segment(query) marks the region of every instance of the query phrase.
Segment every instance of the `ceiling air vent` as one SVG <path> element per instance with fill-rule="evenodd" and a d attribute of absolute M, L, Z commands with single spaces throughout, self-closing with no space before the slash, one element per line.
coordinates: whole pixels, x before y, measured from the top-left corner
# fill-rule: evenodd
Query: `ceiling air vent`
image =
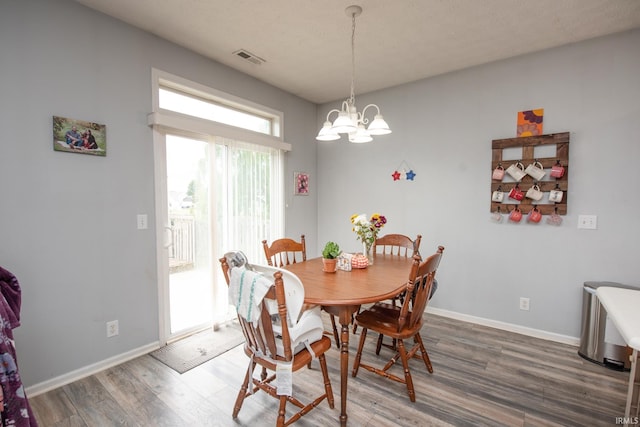
<path fill-rule="evenodd" d="M 243 49 L 241 49 L 234 52 L 232 53 L 235 55 L 247 61 L 257 65 L 261 65 L 262 63 L 266 62 L 265 60 Z"/>

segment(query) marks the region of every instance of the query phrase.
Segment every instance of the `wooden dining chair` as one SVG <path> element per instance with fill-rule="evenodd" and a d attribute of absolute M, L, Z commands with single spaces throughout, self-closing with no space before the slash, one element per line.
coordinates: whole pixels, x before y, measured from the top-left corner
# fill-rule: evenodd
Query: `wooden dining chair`
<path fill-rule="evenodd" d="M 378 251 L 383 254 L 392 254 L 400 256 L 411 257 L 418 254 L 422 236 L 418 234 L 415 240 L 411 240 L 411 238 L 405 235 L 399 234 L 388 234 L 374 240 L 374 252 Z M 399 300 L 402 304 L 404 293 L 399 294 L 401 295 L 391 299 L 394 304 Z"/>
<path fill-rule="evenodd" d="M 351 376 L 356 376 L 360 367 L 386 378 L 405 384 L 411 401 L 415 403 L 415 391 L 409 366 L 409 362 L 418 351 L 429 373 L 433 373 L 433 368 L 419 331 L 423 325 L 423 315 L 428 303 L 436 272 L 441 259 L 444 247 L 439 246 L 437 251 L 423 262 L 418 254 L 414 255 L 413 262 L 406 288 L 406 296 L 401 307 L 386 303 L 379 303 L 360 313 L 355 318 L 355 323 L 362 328 L 359 344 Z M 396 339 L 397 345 L 397 352 L 381 369 L 361 362 L 362 354 L 368 330 Z M 389 372 L 390 368 L 400 359 L 404 372 L 404 379 Z M 414 345 L 408 352 L 405 347 L 405 340 L 410 340 Z M 375 352 L 379 354 L 379 346 Z"/>
<path fill-rule="evenodd" d="M 412 257 L 416 254 L 418 254 L 422 236 L 418 234 L 415 240 L 403 234 L 388 234 L 378 238 L 374 241 L 373 248 L 373 253 L 389 254 L 408 257 Z M 391 299 L 394 306 L 399 300 L 401 304 L 404 296 L 404 292 Z M 357 333 L 357 326 L 354 322 L 353 329 L 353 333 Z M 360 309 L 358 311 L 359 314 Z"/>
<path fill-rule="evenodd" d="M 413 240 L 408 236 L 400 234 L 387 234 L 376 239 L 373 244 L 374 253 L 392 254 L 401 256 L 412 257 L 414 254 L 419 253 L 419 249 L 422 236 L 418 234 L 415 240 Z"/>
<path fill-rule="evenodd" d="M 290 238 L 283 238 L 275 240 L 269 245 L 266 240 L 262 241 L 263 246 L 268 265 L 277 267 L 281 267 L 287 265 L 298 262 L 306 261 L 306 248 L 305 235 L 303 234 L 299 243 Z"/>
<path fill-rule="evenodd" d="M 262 242 L 268 265 L 273 266 L 280 267 L 292 264 L 298 262 L 302 262 L 306 261 L 306 248 L 305 235 L 303 234 L 299 243 L 290 238 L 283 238 L 274 240 L 270 246 L 265 239 Z M 335 318 L 335 316 L 329 314 L 334 338 L 337 347 L 340 348 L 340 340 Z"/>
<path fill-rule="evenodd" d="M 245 337 L 244 352 L 249 358 L 249 365 L 240 390 L 236 399 L 232 414 L 233 419 L 237 418 L 245 398 L 260 390 L 279 400 L 279 406 L 276 427 L 287 426 L 295 422 L 326 399 L 330 408 L 334 409 L 334 400 L 326 362 L 325 353 L 331 346 L 331 340 L 324 335 L 318 308 L 316 313 L 306 312 L 301 315 L 298 323 L 293 322 L 301 308 L 304 295 L 304 287 L 294 274 L 276 268 L 272 276 L 260 271 L 268 267 L 254 266 L 256 271 L 244 272 L 255 274 L 251 280 L 253 292 L 256 277 L 269 278 L 268 290 L 259 305 L 259 311 L 247 319 L 242 314 L 242 309 L 238 309 L 238 319 Z M 314 357 L 318 358 L 323 377 L 324 393 L 306 405 L 291 393 L 278 388 L 277 370 L 290 363 L 291 374 L 309 365 Z M 233 272 L 226 256 L 219 260 L 228 285 L 233 286 L 238 277 L 239 271 Z M 289 402 L 301 409 L 286 420 L 286 405 Z M 254 370 L 259 365 L 262 369 L 259 378 L 254 377 Z M 293 286 L 285 286 L 285 278 Z M 289 302 L 289 296 L 294 300 Z M 307 328 L 310 323 L 312 328 Z"/>

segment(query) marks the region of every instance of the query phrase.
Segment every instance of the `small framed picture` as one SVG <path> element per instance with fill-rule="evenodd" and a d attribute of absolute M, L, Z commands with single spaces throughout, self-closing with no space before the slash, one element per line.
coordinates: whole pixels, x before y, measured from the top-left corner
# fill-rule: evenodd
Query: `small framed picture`
<path fill-rule="evenodd" d="M 61 117 L 53 116 L 53 147 L 54 151 L 59 151 L 100 156 L 106 156 L 107 141 L 106 140 L 106 126 L 91 122 Z"/>
<path fill-rule="evenodd" d="M 308 173 L 304 172 L 294 172 L 294 194 L 297 195 L 305 195 L 305 196 L 309 194 L 309 177 Z"/>

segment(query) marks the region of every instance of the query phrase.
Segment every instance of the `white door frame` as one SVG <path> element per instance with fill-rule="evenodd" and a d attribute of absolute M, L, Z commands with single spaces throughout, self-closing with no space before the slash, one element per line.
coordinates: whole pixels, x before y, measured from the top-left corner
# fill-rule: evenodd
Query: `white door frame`
<path fill-rule="evenodd" d="M 281 131 L 283 124 L 283 113 L 272 109 L 218 90 L 210 88 L 169 73 L 153 68 L 151 72 L 152 76 L 152 110 L 147 119 L 148 125 L 152 127 L 153 138 L 155 192 L 156 253 L 159 307 L 159 343 L 164 346 L 171 337 L 169 317 L 170 312 L 169 273 L 167 245 L 169 237 L 167 230 L 168 224 L 167 177 L 166 160 L 166 133 L 206 141 L 213 143 L 214 136 L 224 137 L 279 149 L 283 151 L 291 151 L 292 146 L 283 139 Z M 161 81 L 178 88 L 190 88 L 218 98 L 228 105 L 235 105 L 248 111 L 265 112 L 274 118 L 274 135 L 268 135 L 237 127 L 191 117 L 165 110 L 159 109 L 159 90 Z M 212 203 L 211 212 L 212 221 L 216 218 L 215 203 Z"/>
<path fill-rule="evenodd" d="M 159 318 L 159 340 L 161 347 L 166 344 L 170 336 L 170 321 L 169 317 L 170 309 L 169 280 L 168 249 L 168 245 L 171 239 L 167 229 L 169 227 L 168 217 L 167 179 L 166 156 L 166 135 L 154 127 L 153 132 L 154 172 L 155 186 L 155 213 L 156 235 L 156 253 L 159 307 L 158 320 Z"/>

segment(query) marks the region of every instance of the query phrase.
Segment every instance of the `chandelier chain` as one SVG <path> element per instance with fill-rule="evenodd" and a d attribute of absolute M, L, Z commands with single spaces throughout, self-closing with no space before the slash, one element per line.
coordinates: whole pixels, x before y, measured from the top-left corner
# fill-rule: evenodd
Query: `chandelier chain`
<path fill-rule="evenodd" d="M 356 14 L 355 11 L 352 15 L 352 24 L 351 45 L 352 67 L 351 83 L 349 104 L 354 106 L 355 102 L 355 30 L 356 26 L 355 22 L 356 18 Z"/>

